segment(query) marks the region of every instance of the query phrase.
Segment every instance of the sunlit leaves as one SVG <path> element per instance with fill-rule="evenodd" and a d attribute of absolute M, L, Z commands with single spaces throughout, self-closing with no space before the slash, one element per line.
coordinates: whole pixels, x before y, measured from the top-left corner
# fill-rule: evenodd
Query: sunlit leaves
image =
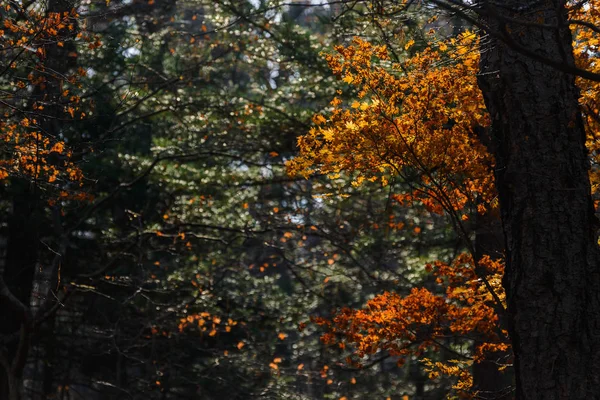
<path fill-rule="evenodd" d="M 437 377 L 441 373 L 458 378 L 455 389 L 466 394 L 471 387 L 470 364 L 482 361 L 493 352 L 506 352 L 509 347 L 506 332 L 500 333 L 497 328 L 498 318 L 494 301 L 487 289 L 477 277 L 470 257 L 464 254 L 457 257 L 451 265 L 437 261 L 426 266 L 436 277 L 436 283 L 445 289 L 439 294 L 425 288 L 413 288 L 410 293 L 404 296 L 389 292 L 384 293 L 367 302 L 365 308 L 357 310 L 346 308 L 340 310 L 332 319 L 314 318 L 314 322 L 326 327 L 327 331 L 321 339 L 326 343 L 345 347 L 345 343 L 352 345 L 353 355 L 348 361 L 356 366 L 367 356 L 384 351 L 397 358 L 400 366 L 410 357 L 421 357 L 429 351 L 439 351 L 445 338 L 452 335 L 465 338 L 477 338 L 481 341 L 472 356 L 467 353 L 460 356 L 470 361 L 462 366 L 443 363 L 428 364 L 431 379 Z M 503 264 L 486 257 L 479 264 L 491 275 L 494 288 L 503 299 L 503 292 L 500 282 Z"/>
<path fill-rule="evenodd" d="M 321 115 L 314 116 L 313 122 L 317 125 L 297 141 L 302 155 L 289 163 L 290 173 L 309 175 L 316 172 L 331 174 L 343 171 L 355 173 L 357 184 L 364 179 L 378 179 L 385 186 L 389 176 L 399 176 L 418 186 L 410 195 L 412 200 L 422 201 L 434 212 L 461 210 L 476 200 L 495 206 L 491 169 L 494 162 L 475 133 L 478 127 L 484 128 L 489 122 L 475 79 L 478 55 L 474 50 L 476 39 L 473 34 L 465 33 L 459 38 L 441 46 L 430 47 L 400 65 L 390 65 L 385 48 L 375 46 L 356 38 L 351 46 L 336 48 L 338 54 L 325 56 L 334 72 L 357 89 L 359 99 L 352 102 L 349 108 L 345 108 L 339 99 L 332 100 L 333 109 L 327 119 Z"/>
<path fill-rule="evenodd" d="M 1 8 L 3 29 L 0 33 L 0 51 L 6 63 L 1 66 L 0 81 L 2 88 L 2 104 L 3 120 L 0 124 L 0 134 L 2 153 L 0 164 L 0 178 L 11 176 L 23 176 L 39 184 L 57 186 L 59 180 L 66 182 L 80 182 L 83 176 L 80 168 L 72 159 L 72 151 L 62 137 L 58 137 L 57 132 L 49 130 L 48 125 L 57 122 L 85 118 L 88 105 L 83 108 L 79 90 L 81 86 L 80 79 L 85 73 L 72 67 L 72 61 L 77 58 L 77 53 L 69 51 L 73 43 L 89 44 L 94 47 L 102 45 L 94 35 L 78 30 L 79 16 L 75 10 L 57 12 L 51 10 L 46 12 L 34 6 L 27 10 L 17 3 L 8 3 Z M 56 57 L 64 57 L 61 64 L 68 67 L 56 67 Z"/>
<path fill-rule="evenodd" d="M 468 31 L 448 41 L 433 43 L 401 64 L 391 64 L 386 49 L 355 38 L 351 46 L 336 48 L 337 54 L 325 56 L 333 72 L 357 90 L 357 99 L 346 106 L 337 97 L 331 102 L 332 110 L 328 115 L 316 115 L 313 119 L 314 127 L 297 141 L 302 155 L 288 163 L 289 173 L 307 176 L 316 173 L 324 173 L 332 177 L 342 172 L 353 173 L 355 187 L 367 181 L 378 181 L 386 187 L 391 179 L 400 179 L 410 184 L 414 190 L 389 194 L 401 205 L 412 206 L 420 203 L 432 214 L 449 214 L 457 225 L 468 221 L 468 209 L 483 213 L 497 206 L 493 184 L 493 160 L 477 134 L 487 127 L 489 120 L 475 78 L 478 66 L 477 37 Z M 426 288 L 413 288 L 407 296 L 388 292 L 371 299 L 362 310 L 341 309 L 331 320 L 316 318 L 315 322 L 328 328 L 323 341 L 344 348 L 351 343 L 355 356 L 347 361 L 357 365 L 366 357 L 383 351 L 398 358 L 398 366 L 408 358 L 421 357 L 427 352 L 439 350 L 444 338 L 451 336 L 478 338 L 484 342 L 471 354 L 461 355 L 478 363 L 487 354 L 507 350 L 507 336 L 498 332 L 497 301 L 503 301 L 500 279 L 503 267 L 501 262 L 484 257 L 475 264 L 469 255 L 460 255 L 450 265 L 438 261 L 426 267 L 436 275 L 436 281 L 444 290 L 433 291 Z M 472 385 L 470 362 L 457 365 L 441 363 L 427 364 L 433 378 L 440 373 L 457 378 L 454 390 L 467 395 Z M 485 277 L 487 286 L 479 279 L 476 271 Z M 416 225 L 413 230 L 417 236 L 422 230 Z M 413 44 L 409 41 L 405 46 L 408 50 Z"/>

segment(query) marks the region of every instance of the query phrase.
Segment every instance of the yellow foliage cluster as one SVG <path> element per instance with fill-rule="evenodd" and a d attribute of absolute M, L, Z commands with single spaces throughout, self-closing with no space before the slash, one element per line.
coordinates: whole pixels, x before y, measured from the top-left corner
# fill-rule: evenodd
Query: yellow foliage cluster
<path fill-rule="evenodd" d="M 429 379 L 435 379 L 444 376 L 453 377 L 457 378 L 453 388 L 460 396 L 462 398 L 473 398 L 474 394 L 471 392 L 473 385 L 473 378 L 470 372 L 472 361 L 466 360 L 467 361 L 453 359 L 446 362 L 435 362 L 425 357 L 422 361 L 425 367 L 425 369 L 429 374 Z"/>
<path fill-rule="evenodd" d="M 414 192 L 407 195 L 411 201 L 420 200 L 433 212 L 441 213 L 445 210 L 459 211 L 477 199 L 484 207 L 494 203 L 494 192 L 492 174 L 493 160 L 475 134 L 476 128 L 488 126 L 489 120 L 475 77 L 478 63 L 478 52 L 473 50 L 477 43 L 475 34 L 465 33 L 457 38 L 430 46 L 402 64 L 391 64 L 385 48 L 355 38 L 349 47 L 336 47 L 337 53 L 325 56 L 334 73 L 358 90 L 358 98 L 347 107 L 336 97 L 331 103 L 333 110 L 326 116 L 317 114 L 314 118 L 315 127 L 297 140 L 301 155 L 288 163 L 289 173 L 307 176 L 313 173 L 337 174 L 343 171 L 356 173 L 354 184 L 358 185 L 366 179 L 373 181 L 379 180 L 386 186 L 390 175 L 401 176 L 415 186 Z"/>
<path fill-rule="evenodd" d="M 431 44 L 403 63 L 392 64 L 384 47 L 376 46 L 357 38 L 347 47 L 336 47 L 336 53 L 325 57 L 338 78 L 358 90 L 357 98 L 346 105 L 336 97 L 331 103 L 332 109 L 327 115 L 316 115 L 313 120 L 315 127 L 298 140 L 300 156 L 288 163 L 289 173 L 309 176 L 315 172 L 337 176 L 342 172 L 353 173 L 355 186 L 366 180 L 387 184 L 392 175 L 412 184 L 413 192 L 392 195 L 400 204 L 409 205 L 420 201 L 431 213 L 448 213 L 459 223 L 469 217 L 458 218 L 458 211 L 470 206 L 482 213 L 497 206 L 493 181 L 494 160 L 476 135 L 477 130 L 490 124 L 476 80 L 479 53 L 476 34 L 466 32 L 456 38 Z M 437 362 L 422 359 L 432 379 L 442 376 L 456 377 L 455 391 L 465 396 L 472 395 L 471 364 L 482 361 L 492 353 L 509 351 L 507 332 L 498 328 L 497 301 L 505 302 L 501 279 L 504 262 L 485 256 L 478 261 L 476 269 L 471 256 L 463 254 L 450 264 L 437 261 L 425 267 L 437 276 L 436 282 L 445 289 L 440 295 L 424 288 L 415 288 L 405 296 L 386 292 L 369 301 L 363 309 L 342 309 L 330 320 L 315 318 L 315 322 L 327 328 L 327 332 L 322 338 L 326 343 L 353 346 L 354 354 L 347 362 L 355 363 L 358 358 L 384 350 L 398 357 L 401 365 L 408 356 L 420 357 L 426 349 L 438 349 L 441 338 L 449 334 L 477 339 L 478 344 L 470 359 Z M 600 23 L 600 0 L 579 2 L 570 12 L 575 60 L 579 68 L 599 73 L 600 34 L 594 28 Z M 591 163 L 590 177 L 594 196 L 600 193 L 600 83 L 578 78 L 582 115 L 585 123 Z M 476 273 L 484 271 L 486 286 Z M 405 50 L 414 45 L 414 41 L 408 40 Z"/>

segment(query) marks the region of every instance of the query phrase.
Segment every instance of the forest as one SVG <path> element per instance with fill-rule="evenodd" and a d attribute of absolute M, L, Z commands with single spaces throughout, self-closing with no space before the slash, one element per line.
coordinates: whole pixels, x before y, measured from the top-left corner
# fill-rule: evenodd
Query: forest
<path fill-rule="evenodd" d="M 568 400 L 600 399 L 600 19 L 599 0 L 0 0 L 0 400 L 189 400 L 193 399 L 388 400 Z"/>

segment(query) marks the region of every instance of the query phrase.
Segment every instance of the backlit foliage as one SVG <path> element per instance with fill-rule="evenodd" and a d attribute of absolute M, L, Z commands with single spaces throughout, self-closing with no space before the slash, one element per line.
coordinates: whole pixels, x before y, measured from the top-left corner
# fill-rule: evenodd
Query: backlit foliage
<path fill-rule="evenodd" d="M 392 194 L 402 206 L 420 202 L 432 213 L 449 215 L 465 240 L 463 222 L 468 219 L 468 210 L 475 207 L 480 214 L 497 206 L 493 184 L 493 160 L 475 133 L 489 125 L 489 120 L 476 80 L 478 64 L 477 35 L 467 32 L 448 41 L 433 43 L 403 63 L 390 65 L 386 49 L 355 38 L 351 46 L 335 48 L 338 54 L 325 56 L 334 73 L 358 90 L 358 99 L 346 108 L 338 98 L 332 101 L 333 108 L 329 116 L 315 115 L 314 122 L 317 126 L 297 141 L 302 155 L 289 163 L 290 173 L 309 175 L 316 172 L 336 175 L 343 171 L 356 173 L 354 184 L 359 185 L 366 179 L 380 180 L 385 187 L 391 176 L 398 176 L 413 186 L 412 192 Z M 331 321 L 320 319 L 316 321 L 329 329 L 322 339 L 329 344 L 342 338 L 341 345 L 352 344 L 356 351 L 349 361 L 356 364 L 366 356 L 384 350 L 397 357 L 400 365 L 408 357 L 422 358 L 433 379 L 441 374 L 455 378 L 454 390 L 465 397 L 472 393 L 471 366 L 494 353 L 508 351 L 508 338 L 497 328 L 499 301 L 503 302 L 503 291 L 500 282 L 502 263 L 485 257 L 475 263 L 471 255 L 462 254 L 449 265 L 439 260 L 426 268 L 433 269 L 442 290 L 437 294 L 425 288 L 415 288 L 407 296 L 387 292 L 374 298 L 361 310 L 342 309 Z M 436 363 L 422 356 L 428 351 L 440 349 L 442 337 L 455 336 L 478 342 L 472 355 L 458 353 L 463 359 Z M 409 40 L 406 49 L 414 44 Z"/>
<path fill-rule="evenodd" d="M 340 310 L 332 321 L 316 317 L 315 322 L 326 327 L 328 331 L 321 339 L 328 344 L 337 344 L 343 348 L 349 343 L 356 350 L 347 361 L 358 366 L 363 358 L 383 350 L 396 357 L 398 365 L 403 365 L 410 356 L 421 358 L 430 350 L 439 350 L 445 337 L 454 336 L 470 339 L 478 339 L 478 343 L 472 356 L 456 352 L 460 359 L 434 363 L 424 359 L 432 380 L 442 373 L 459 378 L 453 389 L 465 396 L 471 388 L 472 382 L 469 369 L 473 362 L 480 362 L 491 353 L 504 352 L 509 348 L 507 332 L 497 330 L 498 319 L 495 301 L 474 271 L 472 258 L 466 254 L 461 254 L 450 264 L 437 261 L 425 267 L 436 276 L 436 282 L 442 290 L 437 294 L 426 288 L 415 288 L 406 296 L 388 292 L 371 299 L 362 310 L 345 308 Z M 504 296 L 499 277 L 503 268 L 502 263 L 486 256 L 478 263 L 493 277 L 491 283 L 503 302 Z"/>
<path fill-rule="evenodd" d="M 85 75 L 85 70 L 80 69 L 64 74 L 56 70 L 56 66 L 47 64 L 49 53 L 59 49 L 69 49 L 69 43 L 73 41 L 83 42 L 92 48 L 101 45 L 92 36 L 78 33 L 78 15 L 74 10 L 63 12 L 45 12 L 35 7 L 25 11 L 18 3 L 2 1 L 0 5 L 0 51 L 3 61 L 0 67 L 0 83 L 3 89 L 0 101 L 0 111 L 4 114 L 0 126 L 1 153 L 0 160 L 0 180 L 12 176 L 23 176 L 40 183 L 53 183 L 59 179 L 67 181 L 82 181 L 81 169 L 72 160 L 72 153 L 62 137 L 56 135 L 53 129 L 48 129 L 48 124 L 83 118 L 85 114 L 81 109 L 81 98 L 77 93 L 80 86 L 80 78 Z M 68 59 L 60 61 L 65 65 L 72 64 L 78 56 L 75 51 L 63 51 Z"/>
<path fill-rule="evenodd" d="M 362 310 L 343 308 L 330 320 L 316 317 L 314 321 L 328 329 L 322 341 L 345 348 L 349 343 L 353 350 L 347 362 L 359 365 L 370 355 L 385 351 L 403 364 L 407 358 L 421 358 L 432 380 L 442 376 L 455 377 L 455 392 L 464 397 L 475 396 L 471 371 L 473 365 L 499 353 L 500 371 L 509 366 L 506 354 L 509 349 L 507 332 L 499 327 L 498 313 L 504 306 L 504 294 L 501 282 L 503 262 L 486 256 L 474 261 L 471 240 L 465 232 L 462 222 L 469 219 L 469 208 L 484 213 L 497 207 L 493 182 L 493 160 L 476 133 L 488 126 L 489 120 L 476 81 L 478 62 L 477 35 L 467 32 L 453 39 L 432 43 L 402 64 L 391 64 L 385 47 L 375 46 L 356 37 L 350 46 L 336 48 L 336 54 L 325 55 L 334 74 L 357 90 L 357 99 L 346 105 L 335 97 L 330 114 L 314 116 L 315 127 L 297 141 L 302 155 L 288 163 L 290 174 L 325 173 L 335 178 L 342 172 L 353 173 L 355 186 L 366 180 L 379 181 L 385 186 L 392 179 L 398 178 L 415 188 L 412 192 L 391 195 L 402 205 L 421 203 L 432 213 L 449 215 L 459 235 L 464 239 L 471 254 L 462 254 L 449 264 L 437 260 L 425 268 L 436 276 L 437 290 L 414 288 L 406 295 L 387 292 L 370 300 Z M 600 16 L 597 1 L 583 2 L 571 11 L 576 61 L 580 68 L 598 73 L 597 57 L 600 40 L 595 30 Z M 600 182 L 597 159 L 599 155 L 600 93 L 598 83 L 577 79 L 582 92 L 581 104 L 588 135 L 588 143 L 593 167 L 590 173 L 595 194 Z M 423 357 L 443 347 L 443 338 L 458 337 L 475 343 L 472 353 L 456 352 L 458 358 L 443 362 Z M 411 39 L 406 44 L 406 49 L 415 44 Z"/>
<path fill-rule="evenodd" d="M 390 175 L 398 175 L 415 184 L 413 193 L 395 196 L 401 202 L 422 201 L 430 211 L 440 214 L 446 209 L 457 213 L 479 198 L 482 210 L 495 202 L 491 170 L 494 162 L 474 133 L 475 127 L 486 127 L 489 122 L 475 76 L 479 55 L 473 48 L 477 37 L 471 33 L 466 33 L 448 43 L 442 42 L 430 46 L 402 64 L 390 64 L 385 47 L 375 46 L 356 38 L 349 47 L 335 47 L 338 54 L 325 56 L 334 73 L 358 90 L 358 99 L 346 108 L 337 97 L 330 104 L 334 107 L 328 116 L 318 115 L 314 117 L 315 128 L 297 140 L 302 155 L 289 163 L 290 173 L 297 174 L 327 173 L 334 176 L 342 171 L 356 172 L 355 184 L 359 184 L 366 179 L 379 180 L 386 186 Z"/>

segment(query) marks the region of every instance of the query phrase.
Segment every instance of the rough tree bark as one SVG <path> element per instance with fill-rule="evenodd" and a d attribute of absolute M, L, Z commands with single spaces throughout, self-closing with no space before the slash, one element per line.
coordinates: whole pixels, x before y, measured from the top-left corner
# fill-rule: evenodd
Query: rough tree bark
<path fill-rule="evenodd" d="M 497 163 L 496 180 L 506 245 L 506 271 L 503 283 L 507 293 L 509 327 L 514 349 L 517 399 L 600 399 L 600 269 L 596 230 L 598 226 L 591 199 L 584 128 L 578 105 L 579 94 L 573 77 L 515 50 L 515 45 L 522 46 L 544 57 L 573 65 L 573 54 L 564 1 L 529 1 L 503 2 L 502 8 L 493 8 L 490 2 L 479 2 L 486 15 L 484 21 L 503 36 L 484 40 L 482 44 L 479 83 L 492 119 L 493 151 Z"/>

